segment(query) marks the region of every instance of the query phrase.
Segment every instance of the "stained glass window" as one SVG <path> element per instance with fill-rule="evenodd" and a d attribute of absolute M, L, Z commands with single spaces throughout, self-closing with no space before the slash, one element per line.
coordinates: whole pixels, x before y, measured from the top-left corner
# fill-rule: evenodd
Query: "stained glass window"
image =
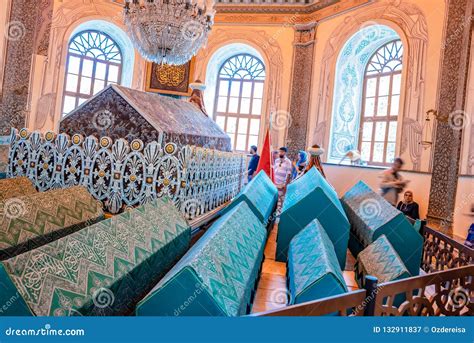
<path fill-rule="evenodd" d="M 111 37 L 102 32 L 90 30 L 77 33 L 70 41 L 68 51 L 62 113 L 64 116 L 79 106 L 88 99 L 102 90 L 108 85 L 113 84 L 120 84 L 121 80 L 122 66 L 122 54 L 118 45 L 113 41 Z"/>
<path fill-rule="evenodd" d="M 232 57 L 225 61 L 220 69 L 217 82 L 214 118 L 216 122 L 231 138 L 232 146 L 235 151 L 248 151 L 250 146 L 258 144 L 260 126 L 263 103 L 265 74 L 265 67 L 261 60 L 249 54 L 240 54 Z"/>
<path fill-rule="evenodd" d="M 395 152 L 401 88 L 403 46 L 401 40 L 394 40 L 380 47 L 371 58 L 368 63 L 365 74 L 360 131 L 359 148 L 361 152 L 362 159 L 373 165 L 386 165 L 392 162 L 395 157 Z"/>

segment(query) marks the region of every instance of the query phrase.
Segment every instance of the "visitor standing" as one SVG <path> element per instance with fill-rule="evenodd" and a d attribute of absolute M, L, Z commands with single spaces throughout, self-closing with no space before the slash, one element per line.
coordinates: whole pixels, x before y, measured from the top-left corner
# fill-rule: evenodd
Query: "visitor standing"
<path fill-rule="evenodd" d="M 248 181 L 250 182 L 253 177 L 258 166 L 259 161 L 260 157 L 257 153 L 257 146 L 253 145 L 252 145 L 250 149 L 251 158 L 248 167 Z"/>
<path fill-rule="evenodd" d="M 279 212 L 283 203 L 284 197 L 286 192 L 286 188 L 291 179 L 291 175 L 293 166 L 291 160 L 286 156 L 287 152 L 287 148 L 282 146 L 279 150 L 279 155 L 274 164 L 274 182 L 278 190 L 278 206 L 277 208 Z"/>
<path fill-rule="evenodd" d="M 381 175 L 381 180 L 380 184 L 381 194 L 386 200 L 394 206 L 396 206 L 398 201 L 398 194 L 401 193 L 406 186 L 409 181 L 403 179 L 399 173 L 404 163 L 402 159 L 398 157 L 393 161 L 391 168 L 384 171 Z"/>

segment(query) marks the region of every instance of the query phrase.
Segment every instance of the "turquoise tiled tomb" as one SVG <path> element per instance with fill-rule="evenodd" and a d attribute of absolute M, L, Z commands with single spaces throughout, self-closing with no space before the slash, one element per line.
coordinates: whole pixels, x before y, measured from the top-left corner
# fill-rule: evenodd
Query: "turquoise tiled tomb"
<path fill-rule="evenodd" d="M 364 276 L 369 275 L 377 277 L 379 283 L 397 280 L 409 277 L 411 275 L 385 235 L 381 235 L 380 237 L 359 253 L 355 266 L 356 278 L 360 288 L 364 288 Z"/>
<path fill-rule="evenodd" d="M 317 219 L 315 219 L 296 235 L 291 241 L 288 253 L 288 282 L 290 294 L 290 303 L 296 304 L 323 298 L 347 292 L 347 288 L 335 253 L 333 244 L 325 231 Z"/>
<path fill-rule="evenodd" d="M 245 201 L 250 208 L 263 224 L 267 224 L 275 207 L 278 197 L 278 190 L 266 173 L 261 171 L 250 182 L 235 198 L 230 205 L 226 208 L 226 212 L 230 210 L 240 203 Z"/>
<path fill-rule="evenodd" d="M 315 167 L 313 168 L 302 177 L 293 182 L 288 186 L 278 226 L 276 258 L 277 261 L 286 262 L 288 249 L 291 239 L 312 221 L 317 218 L 333 243 L 337 258 L 341 269 L 345 266 L 350 224 L 335 191 L 331 186 Z"/>
<path fill-rule="evenodd" d="M 191 236 L 191 229 L 171 201 L 163 198 L 85 228 L 48 244 L 0 263 L 0 304 L 11 304 L 7 309 L 1 308 L 0 315 L 70 316 L 75 315 L 123 315 L 133 313 L 134 307 L 186 251 L 189 247 Z"/>
<path fill-rule="evenodd" d="M 414 276 L 418 275 L 421 261 L 423 240 L 420 234 L 416 231 L 403 214 L 390 204 L 381 196 L 370 189 L 364 182 L 360 181 L 354 186 L 343 196 L 341 200 L 348 217 L 351 224 L 351 234 L 349 244 L 349 249 L 356 258 L 360 252 L 382 235 L 385 235 L 398 254 L 411 275 Z"/>
<path fill-rule="evenodd" d="M 241 202 L 217 221 L 213 225 L 178 263 L 156 286 L 149 294 L 137 307 L 136 314 L 140 316 L 239 316 L 249 313 L 251 301 L 263 258 L 263 252 L 266 239 L 266 232 L 265 228 L 245 202 Z"/>

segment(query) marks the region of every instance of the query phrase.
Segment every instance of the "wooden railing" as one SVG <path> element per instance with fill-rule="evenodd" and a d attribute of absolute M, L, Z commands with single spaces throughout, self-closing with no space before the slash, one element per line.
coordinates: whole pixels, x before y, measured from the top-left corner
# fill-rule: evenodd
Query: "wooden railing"
<path fill-rule="evenodd" d="M 370 276 L 366 277 L 366 288 L 341 295 L 304 303 L 266 312 L 254 314 L 254 316 L 319 316 L 323 315 L 358 316 L 468 316 L 474 315 L 474 250 L 427 226 L 423 222 L 420 231 L 424 239 L 422 260 L 420 268 L 428 274 L 390 282 L 378 284 L 376 278 Z"/>

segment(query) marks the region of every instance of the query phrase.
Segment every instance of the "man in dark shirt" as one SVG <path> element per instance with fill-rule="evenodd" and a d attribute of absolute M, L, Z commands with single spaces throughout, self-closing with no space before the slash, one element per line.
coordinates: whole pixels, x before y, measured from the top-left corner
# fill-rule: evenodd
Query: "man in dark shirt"
<path fill-rule="evenodd" d="M 413 200 L 413 195 L 412 191 L 408 190 L 404 193 L 404 200 L 399 202 L 397 206 L 398 211 L 399 210 L 407 216 L 413 219 L 419 219 L 419 205 L 415 202 Z"/>
<path fill-rule="evenodd" d="M 257 146 L 253 145 L 250 149 L 250 153 L 252 156 L 249 163 L 248 168 L 248 181 L 250 182 L 253 177 L 256 170 L 257 169 L 260 157 L 259 156 L 257 153 Z"/>

